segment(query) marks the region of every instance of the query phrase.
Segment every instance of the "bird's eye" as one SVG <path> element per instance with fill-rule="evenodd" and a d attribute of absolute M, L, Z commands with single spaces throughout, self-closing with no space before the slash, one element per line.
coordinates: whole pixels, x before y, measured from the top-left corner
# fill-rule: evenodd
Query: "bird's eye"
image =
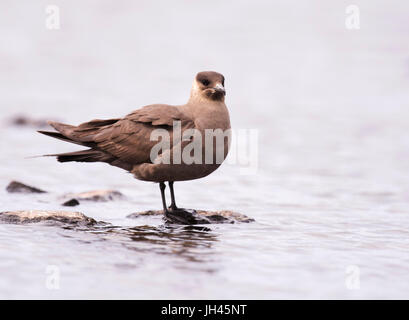
<path fill-rule="evenodd" d="M 205 86 L 207 86 L 211 83 L 206 79 L 202 80 L 201 79 L 201 83 Z"/>

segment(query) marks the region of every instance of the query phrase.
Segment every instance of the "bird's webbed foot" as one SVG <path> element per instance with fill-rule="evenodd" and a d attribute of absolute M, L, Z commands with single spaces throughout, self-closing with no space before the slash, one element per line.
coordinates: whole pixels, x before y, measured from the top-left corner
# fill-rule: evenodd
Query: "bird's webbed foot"
<path fill-rule="evenodd" d="M 170 223 L 179 224 L 189 225 L 198 224 L 210 224 L 209 220 L 204 217 L 199 215 L 196 210 L 192 209 L 179 208 L 175 206 L 174 208 L 170 207 L 166 210 L 165 215 L 166 222 Z"/>

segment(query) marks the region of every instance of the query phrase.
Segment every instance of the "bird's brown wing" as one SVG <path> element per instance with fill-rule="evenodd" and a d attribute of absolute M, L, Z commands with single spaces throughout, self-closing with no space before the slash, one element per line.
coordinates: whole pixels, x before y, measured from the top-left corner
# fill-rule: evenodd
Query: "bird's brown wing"
<path fill-rule="evenodd" d="M 174 121 L 181 121 L 182 130 L 195 127 L 193 121 L 183 113 L 176 107 L 168 105 L 148 105 L 129 114 L 121 119 L 94 120 L 75 126 L 54 122 L 49 122 L 59 133 L 47 132 L 41 132 L 41 133 L 66 141 L 89 147 L 91 149 L 78 152 L 55 155 L 59 161 L 106 162 L 129 170 L 133 165 L 147 162 L 151 162 L 150 157 L 150 153 L 153 146 L 159 142 L 151 139 L 151 133 L 156 129 L 165 129 L 169 134 L 170 141 L 172 141 L 173 133 L 173 125 Z"/>
<path fill-rule="evenodd" d="M 159 142 L 151 139 L 151 133 L 156 129 L 166 129 L 169 133 L 170 140 L 172 142 L 174 121 L 181 121 L 182 130 L 186 128 L 192 128 L 194 125 L 193 121 L 184 114 L 176 107 L 168 105 L 149 105 L 133 112 L 115 123 L 105 128 L 99 130 L 97 134 L 92 138 L 96 144 L 98 149 L 110 154 L 123 161 L 128 163 L 137 164 L 147 162 L 151 162 L 150 158 L 150 154 L 152 147 Z"/>
<path fill-rule="evenodd" d="M 177 107 L 169 105 L 159 104 L 155 104 L 153 105 L 149 105 L 142 108 L 134 111 L 126 116 L 125 119 L 128 119 L 132 121 L 145 123 L 149 124 L 153 126 L 173 126 L 173 121 L 181 121 L 183 126 L 189 125 L 192 120 L 182 113 Z"/>

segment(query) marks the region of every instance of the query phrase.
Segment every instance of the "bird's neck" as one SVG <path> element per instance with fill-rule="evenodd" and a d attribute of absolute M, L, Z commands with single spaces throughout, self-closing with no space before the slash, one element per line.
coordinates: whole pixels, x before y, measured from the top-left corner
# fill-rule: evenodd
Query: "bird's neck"
<path fill-rule="evenodd" d="M 201 96 L 199 97 L 191 97 L 187 103 L 186 106 L 189 110 L 193 117 L 202 116 L 202 115 L 220 111 L 220 110 L 224 110 L 226 107 L 224 100 L 214 100 Z"/>
<path fill-rule="evenodd" d="M 219 128 L 225 130 L 230 128 L 230 122 L 229 113 L 224 101 L 217 101 L 204 98 L 199 99 L 190 99 L 188 103 L 184 106 L 186 111 L 194 121 L 198 129 L 204 129 Z"/>

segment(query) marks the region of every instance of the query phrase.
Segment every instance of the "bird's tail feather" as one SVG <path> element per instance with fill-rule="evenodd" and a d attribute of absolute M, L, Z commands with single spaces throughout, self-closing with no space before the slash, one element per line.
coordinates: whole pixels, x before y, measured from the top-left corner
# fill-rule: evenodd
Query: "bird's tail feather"
<path fill-rule="evenodd" d="M 57 122 L 53 121 L 48 121 L 46 122 L 56 130 L 65 136 L 71 132 L 71 131 L 77 127 L 70 125 Z"/>
<path fill-rule="evenodd" d="M 43 156 L 55 156 L 59 162 L 69 162 L 73 161 L 80 162 L 104 162 L 129 170 L 133 167 L 131 164 L 123 163 L 110 154 L 98 149 L 97 145 L 92 138 L 93 133 L 106 126 L 109 126 L 117 122 L 120 119 L 110 119 L 106 120 L 95 120 L 76 126 L 50 121 L 48 123 L 59 132 L 45 131 L 38 131 L 39 133 L 64 141 L 88 147 L 90 149 L 73 152 L 57 154 L 48 154 Z"/>
<path fill-rule="evenodd" d="M 53 154 L 45 155 L 46 156 L 55 156 L 59 162 L 69 162 L 73 161 L 80 162 L 90 162 L 105 161 L 109 160 L 106 154 L 100 151 L 91 149 L 86 149 L 88 150 L 84 150 L 73 152 L 57 154 Z"/>
<path fill-rule="evenodd" d="M 36 132 L 38 132 L 45 135 L 58 139 L 68 142 L 84 146 L 87 146 L 87 144 L 83 144 L 85 143 L 79 141 L 75 141 L 62 134 L 58 132 L 46 131 L 40 130 Z"/>

